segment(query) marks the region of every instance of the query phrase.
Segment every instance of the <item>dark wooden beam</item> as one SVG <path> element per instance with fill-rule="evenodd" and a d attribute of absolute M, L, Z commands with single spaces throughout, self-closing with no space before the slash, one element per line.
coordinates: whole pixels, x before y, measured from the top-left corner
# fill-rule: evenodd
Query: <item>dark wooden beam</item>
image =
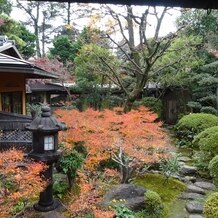
<path fill-rule="evenodd" d="M 177 7 L 190 8 L 209 9 L 218 9 L 218 0 L 45 0 L 48 1 L 65 2 L 69 2 L 76 3 L 74 2 L 81 3 L 91 3 L 110 4 L 114 4 L 133 5 L 141 5 L 160 6 Z M 46 1 L 44 0 L 37 0 L 40 1 Z"/>

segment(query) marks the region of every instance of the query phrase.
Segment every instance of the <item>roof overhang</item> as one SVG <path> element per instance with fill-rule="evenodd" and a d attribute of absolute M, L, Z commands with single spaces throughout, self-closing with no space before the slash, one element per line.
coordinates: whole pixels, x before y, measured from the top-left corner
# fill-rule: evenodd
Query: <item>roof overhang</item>
<path fill-rule="evenodd" d="M 92 3 L 109 4 L 113 4 L 132 5 L 142 5 L 159 6 L 176 7 L 189 8 L 214 9 L 218 9 L 218 1 L 216 0 L 45 0 L 48 2 L 61 2 L 80 3 Z M 37 0 L 40 1 L 45 1 L 43 0 Z"/>
<path fill-rule="evenodd" d="M 1 46 L 0 47 L 0 53 L 7 55 L 12 56 L 16 58 L 23 59 L 16 47 L 12 44 L 11 43 L 7 43 Z"/>
<path fill-rule="evenodd" d="M 46 71 L 40 68 L 29 62 L 13 57 L 0 53 L 0 74 L 4 73 L 8 73 L 8 74 L 12 73 L 21 74 L 25 76 L 25 78 L 29 78 L 46 79 L 57 79 L 58 77 L 58 75 Z"/>

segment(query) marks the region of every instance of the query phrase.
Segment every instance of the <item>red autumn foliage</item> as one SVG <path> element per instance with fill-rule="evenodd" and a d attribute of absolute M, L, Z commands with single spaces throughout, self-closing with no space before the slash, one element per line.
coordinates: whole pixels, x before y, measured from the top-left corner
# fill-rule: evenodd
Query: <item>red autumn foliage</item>
<path fill-rule="evenodd" d="M 19 202 L 28 202 L 28 200 L 38 197 L 39 193 L 42 191 L 46 184 L 40 176 L 41 172 L 46 169 L 46 166 L 41 163 L 37 163 L 30 160 L 24 160 L 24 153 L 21 151 L 16 149 L 12 149 L 0 153 L 0 175 L 1 179 L 0 184 L 0 217 L 8 217 L 12 210 L 15 205 Z"/>
<path fill-rule="evenodd" d="M 74 143 L 82 142 L 87 149 L 88 153 L 85 163 L 85 169 L 90 170 L 95 170 L 100 161 L 106 160 L 110 158 L 119 163 L 119 164 L 123 170 L 122 175 L 126 169 L 131 171 L 146 163 L 153 163 L 165 158 L 168 150 L 167 136 L 161 127 L 162 123 L 160 122 L 155 122 L 157 115 L 147 109 L 149 108 L 141 107 L 139 109 L 131 111 L 127 113 L 123 113 L 121 108 L 116 108 L 113 110 L 96 111 L 92 109 L 89 109 L 83 112 L 76 110 L 66 111 L 68 110 L 59 110 L 55 112 L 61 121 L 65 122 L 68 127 L 67 131 L 60 134 L 60 141 L 65 143 L 65 146 L 71 148 Z M 127 182 L 130 175 L 129 174 L 125 180 L 121 182 Z"/>

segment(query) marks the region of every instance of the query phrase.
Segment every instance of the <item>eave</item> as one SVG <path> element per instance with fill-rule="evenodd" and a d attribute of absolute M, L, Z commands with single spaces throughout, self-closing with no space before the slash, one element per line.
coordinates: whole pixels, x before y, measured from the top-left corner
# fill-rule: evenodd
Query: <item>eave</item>
<path fill-rule="evenodd" d="M 212 0 L 206 0 L 208 1 L 202 0 L 76 0 L 78 1 L 72 0 L 47 0 L 47 2 L 61 2 L 80 3 L 92 3 L 109 4 L 113 4 L 132 5 L 139 5 L 158 6 L 176 7 L 189 8 L 210 9 L 218 9 L 218 1 Z M 40 1 L 42 0 L 37 0 Z"/>

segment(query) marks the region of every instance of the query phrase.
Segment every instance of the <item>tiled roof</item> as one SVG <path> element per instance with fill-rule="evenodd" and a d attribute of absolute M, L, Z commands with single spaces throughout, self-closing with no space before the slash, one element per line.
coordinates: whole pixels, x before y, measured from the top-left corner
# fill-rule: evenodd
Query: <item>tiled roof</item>
<path fill-rule="evenodd" d="M 32 92 L 39 92 L 43 91 L 54 92 L 66 92 L 66 91 L 63 87 L 63 86 L 50 83 L 43 83 L 35 82 L 37 83 L 32 83 L 28 84 L 29 87 Z"/>
<path fill-rule="evenodd" d="M 24 74 L 26 78 L 46 78 L 57 79 L 58 77 L 56 74 L 50 73 L 40 68 L 29 62 L 22 59 L 17 58 L 7 55 L 0 53 L 0 73 L 17 73 Z"/>

